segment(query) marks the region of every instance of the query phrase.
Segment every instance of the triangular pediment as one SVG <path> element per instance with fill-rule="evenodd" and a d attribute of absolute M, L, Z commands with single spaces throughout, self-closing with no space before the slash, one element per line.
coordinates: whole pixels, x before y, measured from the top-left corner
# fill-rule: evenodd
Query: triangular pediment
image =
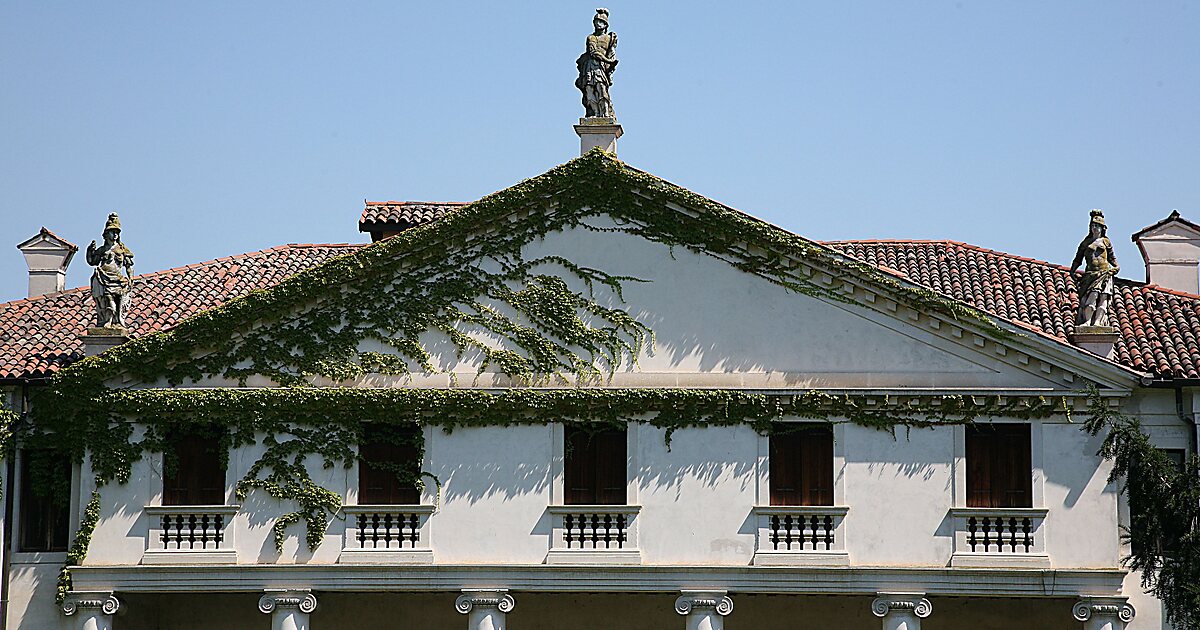
<path fill-rule="evenodd" d="M 437 222 L 405 232 L 181 323 L 175 329 L 126 344 L 101 357 L 105 374 L 135 385 L 454 385 L 587 384 L 636 387 L 677 386 L 760 388 L 921 388 L 1042 391 L 1080 389 L 1080 378 L 1109 387 L 1125 387 L 1133 376 L 1128 370 L 999 321 L 967 306 L 627 166 L 595 150 L 545 174 L 470 204 Z"/>

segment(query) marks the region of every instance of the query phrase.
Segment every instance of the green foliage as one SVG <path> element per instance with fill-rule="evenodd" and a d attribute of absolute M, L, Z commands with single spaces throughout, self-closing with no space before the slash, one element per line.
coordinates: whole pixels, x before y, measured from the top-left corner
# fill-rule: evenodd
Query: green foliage
<path fill-rule="evenodd" d="M 1094 387 L 1090 393 L 1089 418 L 1084 428 L 1093 435 L 1108 431 L 1098 454 L 1114 462 L 1109 481 L 1121 483 L 1129 505 L 1130 523 L 1126 534 L 1133 552 L 1125 561 L 1130 568 L 1142 572 L 1143 587 L 1162 601 L 1169 621 L 1176 627 L 1191 628 L 1200 626 L 1200 459 L 1193 453 L 1182 471 L 1161 451 L 1153 446 L 1137 418 L 1128 416 L 1107 405 Z"/>
<path fill-rule="evenodd" d="M 20 438 L 32 447 L 50 447 L 76 463 L 89 453 L 98 484 L 128 481 L 133 463 L 146 451 L 167 451 L 172 434 L 217 425 L 224 452 L 262 439 L 267 450 L 236 486 L 239 499 L 256 489 L 297 508 L 274 523 L 276 548 L 282 548 L 288 526 L 305 521 L 308 547 L 319 546 L 329 517 L 341 508 L 340 496 L 314 483 L 305 464 L 313 457 L 326 467 L 351 465 L 365 423 L 441 425 L 447 432 L 459 427 L 565 421 L 608 424 L 643 421 L 671 432 L 683 427 L 746 424 L 766 433 L 779 417 L 834 418 L 887 430 L 970 420 L 980 415 L 1039 417 L 1064 411 L 1055 400 L 1028 405 L 950 396 L 932 397 L 930 404 L 867 405 L 865 399 L 814 392 L 784 396 L 706 390 L 514 389 L 498 393 L 464 390 L 307 388 L 320 378 L 340 383 L 368 374 L 402 375 L 439 370 L 420 336 L 428 330 L 442 333 L 461 359 L 471 354 L 481 365 L 526 385 L 594 385 L 635 360 L 653 338 L 652 331 L 621 307 L 623 286 L 641 279 L 612 275 L 557 256 L 523 259 L 522 248 L 550 233 L 572 227 L 619 232 L 718 258 L 794 292 L 847 302 L 839 283 L 819 281 L 818 276 L 861 279 L 915 309 L 948 313 L 965 325 L 998 337 L 1010 334 L 978 311 L 627 166 L 598 150 L 480 200 L 432 224 L 412 229 L 185 320 L 169 331 L 148 335 L 64 368 L 33 400 L 34 421 Z M 214 377 L 276 384 L 270 389 L 176 389 Z M 132 391 L 112 385 L 123 381 L 167 388 Z M 73 545 L 72 563 L 82 561 L 87 537 Z M 618 227 L 596 227 L 587 220 L 607 216 Z M 135 437 L 134 425 L 145 426 L 145 435 Z M 818 271 L 793 264 L 798 258 Z"/>
<path fill-rule="evenodd" d="M 82 520 L 67 554 L 67 560 L 58 577 L 56 603 L 62 604 L 72 587 L 72 579 L 69 567 L 82 564 L 90 544 L 91 539 L 100 516 L 100 495 L 98 489 L 93 491 L 90 499 L 85 508 Z"/>

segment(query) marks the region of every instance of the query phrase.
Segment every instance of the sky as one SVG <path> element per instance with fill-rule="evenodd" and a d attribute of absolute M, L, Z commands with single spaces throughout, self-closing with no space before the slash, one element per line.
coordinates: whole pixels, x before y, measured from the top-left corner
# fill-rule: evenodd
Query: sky
<path fill-rule="evenodd" d="M 661 2 L 606 0 L 620 44 L 612 99 L 624 131 L 618 156 L 629 164 L 812 239 L 952 239 L 1068 265 L 1094 207 L 1104 209 L 1124 278 L 1144 279 L 1143 263 L 1129 235 L 1176 210 L 1200 220 L 1200 2 L 1034 1 Z M 578 139 L 571 128 L 583 111 L 573 78 L 597 1 L 292 2 L 207 2 L 10 0 L 0 4 L 0 227 L 0 301 L 25 297 L 27 268 L 15 246 L 45 226 L 82 247 L 100 235 L 107 214 L 118 211 L 139 274 L 295 242 L 366 242 L 356 225 L 364 200 L 471 201 L 578 156 Z M 79 254 L 68 272 L 68 286 L 86 285 L 91 270 Z"/>

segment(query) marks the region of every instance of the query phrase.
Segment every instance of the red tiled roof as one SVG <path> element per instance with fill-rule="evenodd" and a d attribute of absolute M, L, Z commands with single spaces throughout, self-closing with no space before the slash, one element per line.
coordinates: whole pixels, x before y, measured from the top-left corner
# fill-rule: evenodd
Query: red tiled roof
<path fill-rule="evenodd" d="M 1065 341 L 1072 327 L 1079 299 L 1075 285 L 1064 266 L 951 241 L 866 240 L 825 242 L 828 246 L 873 265 L 884 267 L 945 295 L 985 311 L 1031 326 Z M 1136 370 L 1174 378 L 1200 378 L 1200 297 L 1151 285 L 1118 279 L 1110 310 L 1112 321 L 1121 334 L 1113 360 Z"/>
<path fill-rule="evenodd" d="M 169 328 L 188 316 L 220 305 L 253 290 L 267 288 L 286 278 L 334 257 L 349 253 L 362 246 L 355 244 L 298 245 L 293 244 L 134 277 L 133 298 L 126 319 L 134 337 Z M 94 321 L 95 314 L 89 287 L 0 304 L 0 378 L 40 377 L 49 375 L 83 355 L 79 338 Z"/>
<path fill-rule="evenodd" d="M 360 232 L 371 232 L 384 230 L 397 231 L 425 224 L 441 218 L 450 212 L 467 204 L 463 202 L 383 201 L 385 202 L 367 202 L 359 222 Z"/>
<path fill-rule="evenodd" d="M 957 300 L 1066 341 L 1079 299 L 1066 267 L 951 241 L 872 240 L 826 242 L 833 249 L 896 273 Z M 256 289 L 262 289 L 335 256 L 351 252 L 362 245 L 330 244 L 326 245 L 290 245 L 137 276 L 129 320 L 134 337 L 169 328 L 189 315 L 214 307 Z M 1200 297 L 1126 280 L 1118 280 L 1111 313 L 1123 337 L 1117 342 L 1115 360 L 1129 368 L 1168 377 L 1200 379 Z M 89 288 L 79 288 L 66 292 L 0 304 L 0 378 L 48 376 L 82 355 L 79 338 L 94 317 Z M 381 211 L 371 220 L 431 222 L 463 204 L 441 203 L 383 202 L 368 205 L 363 220 L 373 208 Z"/>

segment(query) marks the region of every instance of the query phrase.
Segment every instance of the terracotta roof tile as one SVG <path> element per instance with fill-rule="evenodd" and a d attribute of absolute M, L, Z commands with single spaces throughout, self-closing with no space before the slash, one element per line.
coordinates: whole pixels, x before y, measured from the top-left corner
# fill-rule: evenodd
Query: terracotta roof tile
<path fill-rule="evenodd" d="M 1078 303 L 1077 289 L 1066 267 L 953 241 L 866 240 L 862 241 L 834 241 L 824 243 L 841 252 L 877 266 L 889 268 L 911 280 L 980 309 L 1020 323 L 1026 323 L 1065 342 L 1072 328 Z M 1121 333 L 1113 360 L 1133 369 L 1171 378 L 1200 378 L 1200 297 L 1143 283 L 1118 279 L 1110 309 L 1113 324 Z"/>
<path fill-rule="evenodd" d="M 270 287 L 284 279 L 336 256 L 352 252 L 361 244 L 327 244 L 323 245 L 288 245 L 134 277 L 134 295 L 127 321 L 134 337 L 169 328 L 187 316 L 219 305 L 254 290 Z M 0 378 L 41 377 L 50 375 L 83 355 L 79 337 L 94 320 L 94 308 L 88 287 L 0 304 Z"/>
<path fill-rule="evenodd" d="M 460 202 L 383 201 L 385 202 L 366 202 L 359 224 L 360 232 L 397 231 L 425 224 L 441 218 L 450 212 L 467 204 Z"/>

